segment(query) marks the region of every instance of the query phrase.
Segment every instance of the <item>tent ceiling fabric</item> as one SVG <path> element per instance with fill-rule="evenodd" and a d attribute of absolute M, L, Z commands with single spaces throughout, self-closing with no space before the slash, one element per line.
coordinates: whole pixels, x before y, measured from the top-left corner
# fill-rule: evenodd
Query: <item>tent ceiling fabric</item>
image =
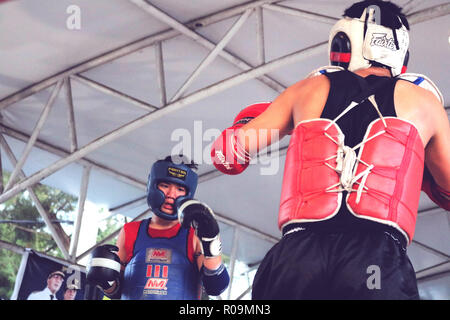
<path fill-rule="evenodd" d="M 0 93 L 1 130 L 17 159 L 22 161 L 25 178 L 0 195 L 0 202 L 22 191 L 29 185 L 41 181 L 75 195 L 79 195 L 83 166 L 92 167 L 86 199 L 133 218 L 148 209 L 143 199 L 147 176 L 152 163 L 170 153 L 182 151 L 199 163 L 200 183 L 196 197 L 205 201 L 219 214 L 222 224 L 235 226 L 241 233 L 237 257 L 247 263 L 257 263 L 280 235 L 276 225 L 287 138 L 271 149 L 273 156 L 265 155 L 240 176 L 230 177 L 219 174 L 209 162 L 209 145 L 221 130 L 228 126 L 236 114 L 248 104 L 272 100 L 285 88 L 304 77 L 312 70 L 327 64 L 327 43 L 330 27 L 353 1 L 276 1 L 272 0 L 246 1 L 233 0 L 221 1 L 198 0 L 180 3 L 176 0 L 145 1 L 141 0 L 23 0 L 19 1 L 0 1 L 1 56 Z M 445 70 L 449 70 L 447 25 L 450 21 L 450 5 L 448 1 L 404 1 L 393 1 L 406 8 L 411 24 L 411 56 L 408 71 L 426 74 L 439 86 L 446 101 L 450 101 L 450 80 Z M 423 193 L 420 204 L 416 238 L 409 251 L 416 271 L 420 272 L 449 261 L 450 252 L 450 224 L 448 212 L 438 209 Z M 225 251 L 231 251 L 234 234 L 229 230 L 224 232 Z M 73 6 L 79 9 L 79 29 L 70 27 Z M 3 170 L 14 171 L 14 166 L 2 151 Z M 428 286 L 426 296 L 433 295 Z"/>

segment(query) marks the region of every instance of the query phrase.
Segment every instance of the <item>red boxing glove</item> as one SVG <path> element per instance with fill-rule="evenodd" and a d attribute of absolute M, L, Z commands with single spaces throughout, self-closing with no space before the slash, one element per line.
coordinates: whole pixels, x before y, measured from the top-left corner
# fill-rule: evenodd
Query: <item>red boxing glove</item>
<path fill-rule="evenodd" d="M 425 165 L 422 185 L 422 189 L 429 197 L 432 201 L 442 208 L 450 211 L 450 192 L 444 189 L 437 185 L 427 167 Z"/>
<path fill-rule="evenodd" d="M 264 103 L 259 103 L 251 105 L 240 111 L 238 115 L 235 118 L 233 122 L 233 126 L 230 128 L 234 128 L 236 129 L 241 127 L 249 122 L 253 119 L 255 118 L 265 111 L 271 103 L 272 102 L 268 102 Z"/>
<path fill-rule="evenodd" d="M 214 166 L 220 171 L 226 174 L 233 175 L 241 173 L 248 167 L 250 160 L 250 155 L 241 144 L 239 140 L 235 134 L 237 130 L 264 112 L 271 103 L 272 102 L 266 103 L 259 103 L 248 106 L 239 113 L 234 120 L 232 127 L 225 129 L 212 145 L 211 152 L 211 156 Z"/>

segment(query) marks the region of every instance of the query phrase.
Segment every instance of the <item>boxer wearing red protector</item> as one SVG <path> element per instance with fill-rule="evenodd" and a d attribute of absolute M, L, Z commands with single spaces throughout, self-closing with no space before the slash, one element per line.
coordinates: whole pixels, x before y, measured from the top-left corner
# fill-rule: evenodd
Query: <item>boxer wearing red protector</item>
<path fill-rule="evenodd" d="M 334 34 L 346 33 L 352 42 L 347 69 L 334 67 L 316 74 L 289 87 L 259 116 L 241 127 L 236 136 L 244 154 L 252 155 L 261 147 L 258 142 L 242 139 L 249 130 L 258 131 L 262 129 L 279 130 L 279 138 L 293 131 L 286 158 L 278 225 L 283 232 L 283 239 L 269 251 L 258 269 L 253 286 L 253 299 L 418 299 L 418 292 L 414 270 L 406 254 L 406 247 L 413 239 L 424 166 L 428 168 L 433 179 L 424 178 L 423 188 L 438 205 L 447 209 L 450 186 L 450 126 L 437 89 L 423 87 L 418 81 L 399 75 L 404 66 L 408 47 L 407 21 L 400 8 L 391 3 L 373 0 L 356 3 L 345 11 L 345 18 L 334 27 L 330 42 L 334 41 Z M 392 57 L 385 54 L 390 52 L 376 47 L 381 41 L 368 41 L 382 32 L 396 45 L 392 47 Z M 373 269 L 379 270 L 380 283 L 368 283 Z M 375 25 L 373 7 L 381 9 L 381 25 Z"/>

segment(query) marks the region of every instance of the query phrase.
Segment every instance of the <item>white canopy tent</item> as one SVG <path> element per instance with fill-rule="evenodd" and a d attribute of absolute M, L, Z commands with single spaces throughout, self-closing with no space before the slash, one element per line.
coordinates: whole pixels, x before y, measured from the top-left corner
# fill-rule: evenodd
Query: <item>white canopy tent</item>
<path fill-rule="evenodd" d="M 169 154 L 181 151 L 199 164 L 200 181 L 196 197 L 208 203 L 218 215 L 225 254 L 230 255 L 232 271 L 237 260 L 255 268 L 269 248 L 280 238 L 277 217 L 286 147 L 290 139 L 284 138 L 239 176 L 226 176 L 215 170 L 209 158 L 209 146 L 220 131 L 229 126 L 235 115 L 248 104 L 272 100 L 288 86 L 303 78 L 312 70 L 327 64 L 327 43 L 329 29 L 353 1 L 344 0 L 294 1 L 261 0 L 257 1 L 228 0 L 222 1 L 199 0 L 184 2 L 173 0 L 14 0 L 0 2 L 0 53 L 1 57 L 0 80 L 0 135 L 2 170 L 13 172 L 0 197 L 0 203 L 27 189 L 33 197 L 32 186 L 39 181 L 79 197 L 78 217 L 70 249 L 64 247 L 38 200 L 33 199 L 67 261 L 77 262 L 89 252 L 77 253 L 81 222 L 90 212 L 84 212 L 84 202 L 88 201 L 108 207 L 111 213 L 139 219 L 150 214 L 145 199 L 146 180 L 151 164 Z M 411 25 L 410 72 L 424 73 L 438 85 L 446 101 L 450 101 L 448 70 L 449 29 L 450 1 L 434 0 L 426 1 L 393 1 L 405 8 Z M 450 219 L 447 211 L 439 208 L 422 194 L 415 238 L 408 251 L 419 280 L 422 298 L 430 299 L 450 299 Z M 246 292 L 237 292 L 226 297 L 234 299 Z"/>

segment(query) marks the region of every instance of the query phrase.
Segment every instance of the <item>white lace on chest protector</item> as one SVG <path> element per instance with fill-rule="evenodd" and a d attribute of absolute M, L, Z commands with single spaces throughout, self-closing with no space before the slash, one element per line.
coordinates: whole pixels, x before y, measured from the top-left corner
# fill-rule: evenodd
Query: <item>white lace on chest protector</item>
<path fill-rule="evenodd" d="M 346 191 L 350 193 L 355 191 L 357 194 L 356 203 L 359 203 L 362 193 L 367 191 L 367 187 L 365 185 L 367 178 L 374 166 L 374 165 L 361 160 L 356 154 L 356 150 L 360 148 L 369 141 L 387 132 L 384 130 L 379 131 L 370 136 L 366 136 L 360 143 L 353 147 L 346 146 L 344 142 L 345 137 L 336 122 L 344 115 L 360 103 L 353 102 L 326 127 L 325 126 L 324 134 L 327 138 L 334 142 L 338 147 L 336 154 L 324 160 L 326 161 L 335 159 L 336 163 L 336 167 L 334 167 L 327 162 L 324 163 L 339 175 L 339 182 L 326 188 L 326 192 L 341 192 Z M 386 121 L 380 112 L 373 94 L 368 99 L 374 107 L 380 117 L 372 122 L 372 123 L 381 119 L 385 129 L 387 126 Z M 339 130 L 338 140 L 335 139 L 326 132 L 332 125 L 336 126 Z M 364 170 L 357 174 L 356 173 L 359 162 L 365 166 Z"/>

